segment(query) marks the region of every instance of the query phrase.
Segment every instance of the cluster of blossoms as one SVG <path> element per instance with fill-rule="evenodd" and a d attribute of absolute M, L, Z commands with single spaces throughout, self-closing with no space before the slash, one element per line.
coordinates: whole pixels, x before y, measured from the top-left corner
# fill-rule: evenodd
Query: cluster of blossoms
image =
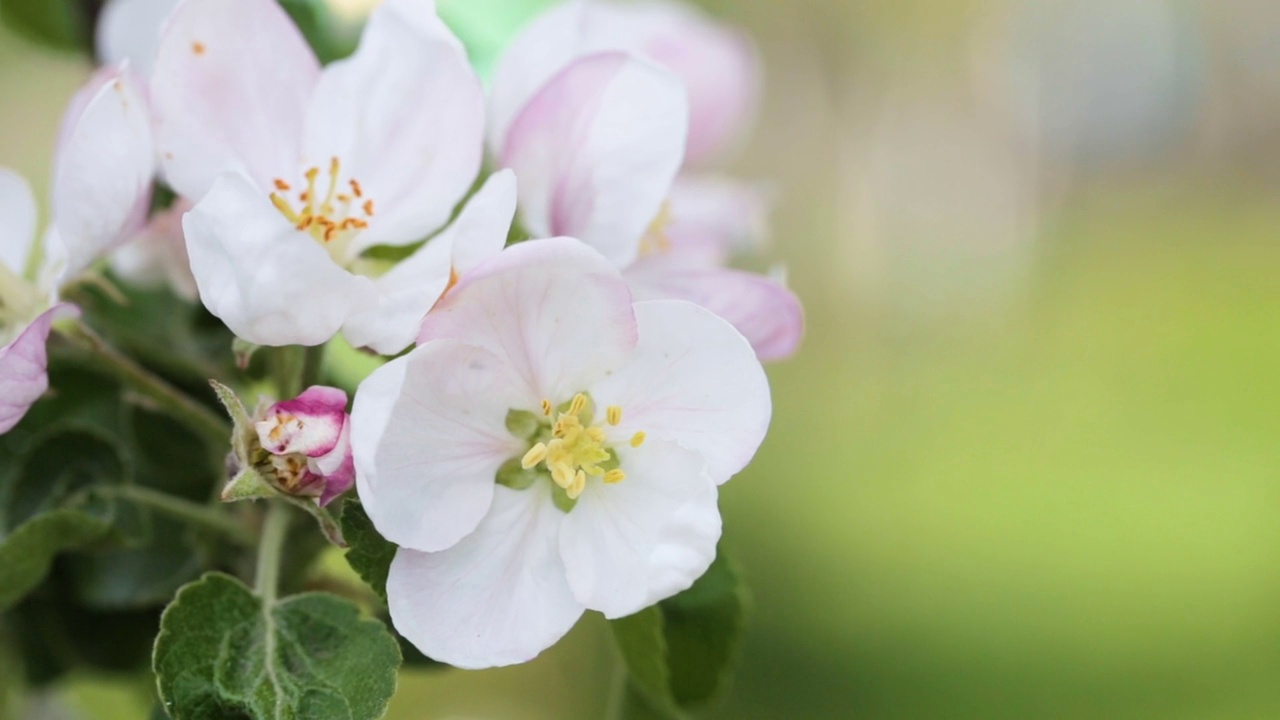
<path fill-rule="evenodd" d="M 104 16 L 102 49 L 113 61 L 73 103 L 58 156 L 52 225 L 38 262 L 8 235 L 0 239 L 0 328 L 14 339 L 0 351 L 0 431 L 9 429 L 45 389 L 44 345 L 52 320 L 76 311 L 57 302 L 56 289 L 132 238 L 112 261 L 123 278 L 165 277 L 178 293 L 193 294 L 243 341 L 263 346 L 322 345 L 337 337 L 391 359 L 359 385 L 349 417 L 345 392 L 320 386 L 254 414 L 255 436 L 239 454 L 285 491 L 326 504 L 353 486 L 379 533 L 400 547 L 386 584 L 395 628 L 429 656 L 463 668 L 523 663 L 557 641 L 586 609 L 621 618 L 686 589 L 711 565 L 720 533 L 717 488 L 749 463 L 768 429 L 772 404 L 762 362 L 792 355 L 802 336 L 802 310 L 794 295 L 776 279 L 730 267 L 732 259 L 761 249 L 766 191 L 710 170 L 740 141 L 756 100 L 758 73 L 749 42 L 692 10 L 668 3 L 569 2 L 534 20 L 508 48 L 487 91 L 429 0 L 387 0 L 373 12 L 354 55 L 324 67 L 274 0 L 113 0 Z M 34 235 L 30 194 L 17 179 L 0 174 L 0 203 L 26 238 Z M 179 199 L 147 220 L 153 176 Z M 147 11 L 168 15 L 160 27 Z"/>

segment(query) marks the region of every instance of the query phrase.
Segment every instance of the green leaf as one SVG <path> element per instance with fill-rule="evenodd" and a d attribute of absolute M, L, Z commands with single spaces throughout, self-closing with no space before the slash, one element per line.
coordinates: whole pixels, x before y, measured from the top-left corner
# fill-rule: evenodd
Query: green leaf
<path fill-rule="evenodd" d="M 80 13 L 76 3 L 71 0 L 0 0 L 0 20 L 21 34 L 33 40 L 63 49 L 78 50 L 89 50 L 90 40 L 87 13 Z"/>
<path fill-rule="evenodd" d="M 386 583 L 391 563 L 398 547 L 384 538 L 377 532 L 367 514 L 358 502 L 348 501 L 344 509 L 342 520 L 342 529 L 349 548 L 346 553 L 347 562 L 356 572 L 385 602 L 386 598 Z"/>
<path fill-rule="evenodd" d="M 679 711 L 709 707 L 724 694 L 740 655 L 747 603 L 744 590 L 731 563 L 721 550 L 710 568 L 689 590 L 633 615 L 612 622 L 615 637 L 630 672 L 633 688 L 645 697 L 653 712 L 666 713 L 657 717 L 678 716 Z"/>
<path fill-rule="evenodd" d="M 64 561 L 76 600 L 90 607 L 104 609 L 132 609 L 164 605 L 180 587 L 198 576 L 203 567 L 203 559 L 195 547 L 187 525 L 167 517 L 155 516 L 150 519 L 151 529 L 147 543 L 138 547 L 111 548 L 74 554 Z"/>
<path fill-rule="evenodd" d="M 634 682 L 628 682 L 624 688 L 622 697 L 616 714 L 612 716 L 616 720 L 683 720 L 685 715 L 674 709 L 660 707 L 650 700 L 646 692 L 638 687 Z"/>
<path fill-rule="evenodd" d="M 394 690 L 401 657 L 396 642 L 379 621 L 362 617 L 354 604 L 332 595 L 311 592 L 268 603 L 232 577 L 212 572 L 182 589 L 164 614 L 152 658 L 162 702 L 172 720 L 218 720 L 243 717 L 256 718 L 371 720 L 381 717 Z"/>
<path fill-rule="evenodd" d="M 65 509 L 43 513 L 22 524 L 0 542 L 0 611 L 10 608 L 45 577 L 55 556 L 63 550 L 79 547 L 103 537 L 110 529 L 110 521 L 80 510 Z"/>

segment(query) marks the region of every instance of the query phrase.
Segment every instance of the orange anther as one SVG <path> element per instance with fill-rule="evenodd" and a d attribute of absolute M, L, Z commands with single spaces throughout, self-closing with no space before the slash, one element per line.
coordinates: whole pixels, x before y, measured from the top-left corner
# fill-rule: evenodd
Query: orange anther
<path fill-rule="evenodd" d="M 277 190 L 284 192 L 284 191 L 288 191 L 292 188 L 288 183 L 281 179 L 275 179 L 274 184 Z"/>
<path fill-rule="evenodd" d="M 349 184 L 356 198 L 363 198 L 363 191 L 362 187 L 358 181 L 354 179 L 350 179 Z"/>
<path fill-rule="evenodd" d="M 374 203 L 372 199 L 367 199 L 363 205 L 363 209 L 364 213 L 368 216 L 374 216 Z"/>

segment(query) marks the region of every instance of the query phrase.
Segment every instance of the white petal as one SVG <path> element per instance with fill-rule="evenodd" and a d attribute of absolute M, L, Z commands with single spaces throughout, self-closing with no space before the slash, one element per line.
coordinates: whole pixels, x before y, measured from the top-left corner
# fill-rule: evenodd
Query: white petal
<path fill-rule="evenodd" d="M 164 21 L 178 4 L 178 0 L 109 0 L 103 8 L 98 18 L 96 33 L 96 47 L 100 61 L 104 64 L 113 64 L 128 60 L 133 68 L 143 77 L 149 77 L 154 65 L 160 42 L 160 33 Z"/>
<path fill-rule="evenodd" d="M 723 265 L 735 254 L 757 254 L 764 250 L 769 235 L 769 216 L 773 203 L 773 192 L 765 183 L 744 181 L 738 178 L 716 175 L 683 175 L 676 181 L 669 198 L 669 225 L 664 229 L 673 249 L 686 257 L 695 256 L 705 258 L 709 264 Z"/>
<path fill-rule="evenodd" d="M 579 58 L 557 75 L 521 110 L 503 144 L 500 165 L 514 169 L 520 181 L 520 216 L 526 228 L 537 237 L 560 235 L 576 237 L 597 249 L 621 268 L 636 258 L 642 236 L 659 213 L 682 161 L 688 118 L 687 101 L 679 80 L 663 70 L 622 53 L 603 53 Z"/>
<path fill-rule="evenodd" d="M 453 224 L 374 282 L 380 299 L 377 309 L 351 316 L 344 327 L 344 335 L 353 346 L 370 348 L 384 355 L 394 355 L 412 343 L 418 334 L 424 317 L 449 286 L 451 280 L 501 252 L 506 240 L 514 213 L 516 200 L 515 177 L 510 171 L 503 171 L 493 175 L 468 203 Z"/>
<path fill-rule="evenodd" d="M 636 335 L 630 293 L 617 271 L 600 255 L 574 239 L 558 238 L 525 242 L 510 247 L 463 278 L 428 315 L 423 324 L 419 342 L 437 338 L 454 338 L 489 348 L 514 368 L 527 395 L 560 403 L 624 363 L 634 347 Z"/>
<path fill-rule="evenodd" d="M 388 603 L 394 627 L 427 656 L 460 668 L 476 669 L 517 664 L 530 660 L 564 636 L 584 611 L 570 592 L 557 548 L 558 529 L 564 515 L 555 508 L 546 489 L 540 486 L 522 492 L 497 487 L 492 509 L 474 533 L 449 550 L 437 553 L 422 553 L 401 549 L 393 561 L 387 583 Z"/>
<path fill-rule="evenodd" d="M 0 226 L 0 262 L 15 275 L 22 277 L 36 236 L 37 207 L 30 187 L 24 178 L 11 170 L 0 168 L 0 216 L 6 219 Z"/>
<path fill-rule="evenodd" d="M 193 206 L 185 198 L 179 198 L 168 208 L 153 215 L 141 232 L 111 255 L 111 265 L 116 275 L 130 283 L 146 288 L 156 288 L 166 284 L 179 297 L 191 302 L 198 301 L 198 289 L 192 272 L 182 229 L 182 218 Z"/>
<path fill-rule="evenodd" d="M 590 479 L 576 507 L 566 516 L 560 536 L 560 550 L 574 597 L 589 609 L 598 610 L 610 619 L 627 616 L 690 587 L 707 569 L 716 556 L 716 544 L 722 532 L 715 485 L 705 472 L 704 463 L 699 454 L 670 443 L 652 441 L 635 450 L 624 446 L 617 451 L 627 479 L 613 485 Z"/>
<path fill-rule="evenodd" d="M 358 388 L 352 414 L 352 439 L 360 498 L 379 532 L 396 544 L 424 551 L 447 549 L 473 530 L 490 507 L 499 466 L 526 451 L 526 443 L 514 437 L 504 426 L 509 409 L 535 409 L 539 400 L 522 395 L 508 366 L 484 349 L 447 340 L 428 343 L 374 371 Z"/>
<path fill-rule="evenodd" d="M 494 72 L 491 91 L 489 141 L 492 153 L 499 156 L 511 125 L 527 103 L 554 76 L 587 50 L 589 39 L 587 31 L 587 3 L 580 0 L 570 0 L 546 10 L 526 26 L 506 48 Z"/>
<path fill-rule="evenodd" d="M 74 306 L 63 304 L 54 307 L 42 314 L 16 336 L 14 340 L 0 349 L 0 434 L 6 433 L 15 426 L 48 388 L 46 344 L 52 322 L 60 318 L 78 316 L 80 311 Z"/>
<path fill-rule="evenodd" d="M 804 311 L 799 299 L 784 285 L 766 276 L 732 269 L 666 262 L 662 255 L 640 259 L 624 272 L 637 300 L 687 300 L 710 310 L 732 324 L 751 344 L 763 363 L 785 359 L 797 352 L 804 333 Z"/>
<path fill-rule="evenodd" d="M 436 16 L 433 3 L 399 0 L 382 5 L 371 17 L 355 56 L 326 67 L 309 110 L 305 151 L 311 163 L 324 168 L 333 156 L 341 160 L 343 178 L 356 178 L 377 209 L 366 230 L 353 241 L 352 254 L 376 244 L 402 245 L 418 241 L 447 222 L 452 210 L 472 186 L 483 156 L 484 101 L 482 88 L 457 40 Z"/>
<path fill-rule="evenodd" d="M 149 112 L 144 98 L 130 72 L 114 70 L 85 106 L 77 119 L 68 121 L 64 144 L 59 148 L 53 188 L 53 212 L 54 224 L 68 254 L 65 277 L 75 276 L 110 250 L 126 241 L 143 222 L 149 201 L 155 163 Z"/>
<path fill-rule="evenodd" d="M 622 422 L 615 431 L 624 438 L 642 430 L 651 439 L 670 441 L 702 454 L 710 476 L 719 485 L 748 464 L 765 436 L 772 412 L 768 380 L 748 341 L 728 323 L 707 310 L 686 301 L 661 300 L 635 303 L 640 342 L 627 365 L 591 388 L 594 399 L 602 406 L 617 405 L 623 409 Z"/>
<path fill-rule="evenodd" d="M 320 345 L 333 337 L 350 313 L 369 307 L 375 302 L 372 282 L 367 278 L 352 275 L 337 265 L 313 237 L 294 228 L 272 205 L 266 195 L 237 174 L 220 177 L 206 197 L 184 218 L 184 232 L 192 267 L 203 304 L 241 338 L 260 345 Z"/>
<path fill-rule="evenodd" d="M 274 0 L 185 0 L 173 13 L 163 32 L 151 84 L 160 159 L 170 184 L 181 195 L 199 201 L 223 172 L 242 172 L 262 187 L 269 187 L 276 177 L 294 183 L 301 171 L 300 144 L 307 105 L 319 75 L 319 63 L 296 27 Z"/>

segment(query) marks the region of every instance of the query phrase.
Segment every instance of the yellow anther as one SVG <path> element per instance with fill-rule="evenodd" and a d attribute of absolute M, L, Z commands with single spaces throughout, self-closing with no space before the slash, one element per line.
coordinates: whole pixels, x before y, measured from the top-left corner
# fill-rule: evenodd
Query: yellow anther
<path fill-rule="evenodd" d="M 570 499 L 577 499 L 585 489 L 586 481 L 586 476 L 584 472 L 579 470 L 574 477 L 573 482 L 566 488 L 566 493 Z"/>
<path fill-rule="evenodd" d="M 292 223 L 299 223 L 301 219 L 286 199 L 278 193 L 271 193 L 270 199 L 274 206 Z"/>
<path fill-rule="evenodd" d="M 603 481 L 607 484 L 616 484 L 621 482 L 626 479 L 626 474 L 621 470 L 616 468 L 604 474 Z"/>
<path fill-rule="evenodd" d="M 608 406 L 606 413 L 606 419 L 609 424 L 615 426 L 621 423 L 622 415 L 622 408 L 618 406 Z"/>
<path fill-rule="evenodd" d="M 270 196 L 273 204 L 298 230 L 308 232 L 313 238 L 326 244 L 333 244 L 330 252 L 339 255 L 345 252 L 349 239 L 369 225 L 366 217 L 372 217 L 373 199 L 364 198 L 364 189 L 356 179 L 350 178 L 343 182 L 341 178 L 341 163 L 339 157 L 332 157 L 328 167 L 329 175 L 327 189 L 322 198 L 317 189 L 321 168 L 317 166 L 310 167 L 304 173 L 306 187 L 297 194 L 301 207 L 296 209 L 284 196 L 274 193 Z M 292 186 L 282 178 L 272 181 L 276 190 L 282 193 L 292 190 Z M 337 191 L 349 187 L 354 195 Z M 359 207 L 355 207 L 357 197 L 363 200 Z M 357 216 L 360 210 L 364 210 L 364 217 Z"/>
<path fill-rule="evenodd" d="M 542 443 L 537 443 L 522 457 L 522 467 L 527 470 L 532 468 L 545 460 L 548 452 L 547 446 Z"/>
<path fill-rule="evenodd" d="M 586 394 L 578 393 L 572 400 L 569 407 L 568 414 L 575 416 L 580 415 L 585 408 L 587 400 Z"/>
<path fill-rule="evenodd" d="M 552 405 L 550 401 L 544 398 L 541 402 L 542 411 L 545 416 L 550 417 L 552 410 Z"/>
<path fill-rule="evenodd" d="M 633 448 L 638 448 L 642 446 L 646 439 L 646 433 L 642 431 L 637 431 L 632 437 L 629 444 Z"/>

